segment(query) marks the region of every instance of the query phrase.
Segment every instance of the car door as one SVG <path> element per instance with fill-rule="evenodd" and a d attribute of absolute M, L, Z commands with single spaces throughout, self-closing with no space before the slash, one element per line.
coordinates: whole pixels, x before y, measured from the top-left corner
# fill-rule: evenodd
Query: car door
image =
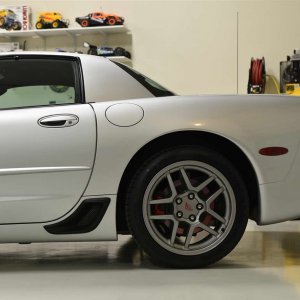
<path fill-rule="evenodd" d="M 46 222 L 59 218 L 68 212 L 80 199 L 88 183 L 91 173 L 95 154 L 96 140 L 96 125 L 94 112 L 89 104 L 83 103 L 83 95 L 80 78 L 80 67 L 78 59 L 69 57 L 51 56 L 22 56 L 1 57 L 0 61 L 0 206 L 0 224 L 18 223 Z"/>

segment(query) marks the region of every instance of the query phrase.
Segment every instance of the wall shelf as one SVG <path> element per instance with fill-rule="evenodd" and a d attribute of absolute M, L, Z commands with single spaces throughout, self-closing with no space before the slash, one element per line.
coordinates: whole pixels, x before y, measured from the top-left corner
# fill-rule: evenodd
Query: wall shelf
<path fill-rule="evenodd" d="M 35 39 L 38 38 L 42 39 L 44 46 L 44 50 L 47 50 L 46 41 L 47 37 L 60 37 L 64 36 L 72 39 L 74 48 L 74 51 L 77 51 L 77 38 L 86 35 L 94 35 L 101 34 L 104 38 L 103 44 L 107 44 L 107 35 L 114 34 L 125 33 L 129 34 L 129 30 L 123 25 L 117 25 L 115 26 L 106 26 L 92 27 L 80 28 L 82 27 L 74 28 L 68 28 L 46 29 L 42 29 L 40 30 L 36 29 L 24 31 L 0 31 L 0 38 L 4 38 L 12 42 L 19 38 L 31 38 Z"/>
<path fill-rule="evenodd" d="M 71 36 L 76 37 L 84 35 L 95 34 L 104 34 L 102 35 L 121 33 L 127 33 L 130 31 L 123 25 L 118 25 L 114 26 L 91 27 L 83 28 L 69 28 L 47 29 L 42 29 L 40 30 L 36 29 L 24 31 L 0 31 L 0 37 L 9 39 L 20 38 L 29 38 L 27 37 L 36 38 L 45 38 L 53 36 Z"/>
<path fill-rule="evenodd" d="M 132 60 L 124 56 L 112 56 L 110 57 L 106 57 L 109 59 L 113 61 L 123 63 L 125 64 L 129 64 L 131 61 Z"/>
<path fill-rule="evenodd" d="M 73 41 L 74 48 L 74 52 L 77 51 L 77 38 L 81 36 L 87 35 L 91 35 L 102 34 L 106 40 L 108 34 L 129 33 L 131 32 L 123 25 L 118 25 L 116 26 L 109 26 L 80 28 L 67 28 L 49 29 L 45 29 L 37 30 L 37 29 L 25 31 L 0 31 L 0 38 L 4 38 L 12 42 L 19 38 L 38 38 L 43 40 L 44 46 L 44 50 L 47 50 L 46 41 L 47 37 L 61 37 L 63 36 L 71 38 Z M 120 63 L 130 64 L 131 60 L 126 57 L 122 56 L 113 56 L 107 58 Z"/>

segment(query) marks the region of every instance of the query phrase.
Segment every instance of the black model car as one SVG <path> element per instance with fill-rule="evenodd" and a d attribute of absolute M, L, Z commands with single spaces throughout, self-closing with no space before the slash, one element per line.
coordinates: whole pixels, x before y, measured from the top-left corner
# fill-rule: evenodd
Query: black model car
<path fill-rule="evenodd" d="M 102 56 L 106 57 L 115 56 L 124 56 L 130 59 L 131 57 L 131 55 L 128 51 L 121 47 L 117 47 L 115 48 L 104 46 L 100 46 L 92 45 L 87 42 L 85 42 L 84 45 L 84 47 L 88 48 L 88 50 L 87 54 Z"/>

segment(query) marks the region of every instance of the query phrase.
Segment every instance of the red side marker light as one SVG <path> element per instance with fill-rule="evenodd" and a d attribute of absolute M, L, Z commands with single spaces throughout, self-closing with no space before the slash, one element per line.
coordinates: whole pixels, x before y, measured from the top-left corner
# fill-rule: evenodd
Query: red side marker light
<path fill-rule="evenodd" d="M 259 152 L 261 155 L 268 156 L 278 156 L 283 155 L 287 153 L 288 153 L 288 149 L 283 147 L 267 147 L 259 150 Z"/>

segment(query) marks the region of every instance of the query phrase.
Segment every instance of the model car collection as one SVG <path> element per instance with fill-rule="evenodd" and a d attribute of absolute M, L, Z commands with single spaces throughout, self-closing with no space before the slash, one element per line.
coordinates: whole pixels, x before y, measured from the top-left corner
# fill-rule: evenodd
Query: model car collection
<path fill-rule="evenodd" d="M 30 242 L 116 240 L 119 234 L 132 234 L 136 241 L 155 263 L 167 266 L 183 268 L 203 267 L 222 259 L 236 246 L 243 234 L 249 217 L 261 225 L 300 218 L 300 203 L 298 199 L 298 185 L 300 173 L 300 125 L 294 121 L 300 113 L 300 103 L 296 97 L 263 95 L 193 96 L 177 96 L 140 73 L 124 65 L 96 56 L 79 54 L 56 53 L 20 52 L 0 55 L 0 118 L 2 123 L 0 156 L 5 157 L 0 166 L 0 242 L 32 243 Z M 50 86 L 68 87 L 56 92 Z"/>
<path fill-rule="evenodd" d="M 55 28 L 67 28 L 69 24 L 69 21 L 64 19 L 61 13 L 55 12 L 45 12 L 39 14 L 36 24 L 36 28 L 38 29 Z"/>
<path fill-rule="evenodd" d="M 21 23 L 18 18 L 18 17 L 15 12 L 9 9 L 4 9 L 0 10 L 0 28 L 8 30 L 20 30 L 22 26 L 21 27 Z"/>
<path fill-rule="evenodd" d="M 119 16 L 116 14 L 107 13 L 103 12 L 94 12 L 82 17 L 78 17 L 74 20 L 83 27 L 96 26 L 103 26 L 107 25 L 111 26 L 116 25 L 123 25 L 124 22 L 124 18 Z"/>
<path fill-rule="evenodd" d="M 23 29 L 25 30 L 30 29 L 31 17 L 31 11 L 29 7 L 25 6 L 22 6 L 23 11 L 16 13 L 8 7 L 4 9 L 0 9 L 0 28 L 8 30 L 21 30 L 22 24 L 19 19 L 22 14 L 24 24 Z M 116 14 L 101 11 L 99 12 L 92 12 L 85 16 L 76 17 L 75 20 L 81 27 L 106 26 L 123 25 L 125 19 L 122 17 Z M 52 11 L 46 11 L 38 15 L 35 25 L 36 29 L 67 28 L 69 27 L 69 20 L 63 18 L 63 16 L 61 13 Z M 15 8 L 20 10 L 20 7 Z"/>

